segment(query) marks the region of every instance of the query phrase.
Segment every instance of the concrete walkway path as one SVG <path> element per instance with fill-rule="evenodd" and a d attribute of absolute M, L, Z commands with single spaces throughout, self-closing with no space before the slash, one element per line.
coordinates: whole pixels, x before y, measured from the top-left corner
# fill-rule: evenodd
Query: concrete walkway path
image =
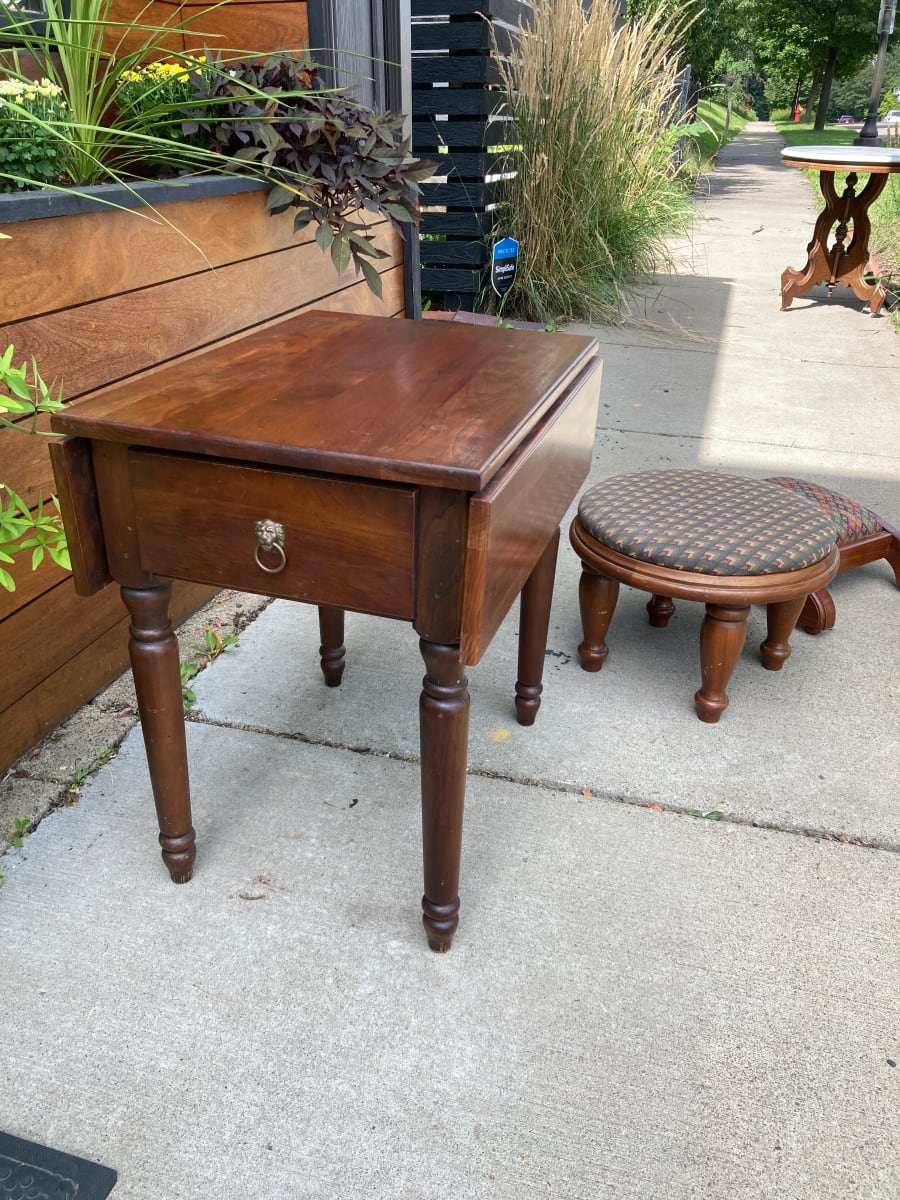
<path fill-rule="evenodd" d="M 666 632 L 647 627 L 643 595 L 623 591 L 600 676 L 578 669 L 577 561 L 562 549 L 541 714 L 532 730 L 514 724 L 515 619 L 508 620 L 470 681 L 472 720 L 460 931 L 448 957 L 429 954 L 419 923 L 420 863 L 416 713 L 422 666 L 409 628 L 360 616 L 348 620 L 348 667 L 340 690 L 320 686 L 315 612 L 282 602 L 271 604 L 196 682 L 197 704 L 188 726 L 199 855 L 193 883 L 174 889 L 161 865 L 139 730 L 133 728 L 114 758 L 0 864 L 4 962 L 0 1033 L 0 1129 L 111 1165 L 120 1175 L 112 1200 L 237 1200 L 250 1194 L 289 1200 L 889 1200 L 900 1195 L 900 802 L 897 786 L 899 598 L 886 563 L 865 567 L 836 581 L 837 628 L 815 639 L 797 632 L 792 660 L 779 675 L 758 666 L 764 616 L 755 614 L 723 722 L 707 727 L 694 716 L 701 606 L 682 604 Z M 593 479 L 647 467 L 701 467 L 754 475 L 796 473 L 839 488 L 900 522 L 900 343 L 887 318 L 872 319 L 849 293 L 826 302 L 815 294 L 779 312 L 780 270 L 802 265 L 816 210 L 802 176 L 779 165 L 780 138 L 771 125 L 753 124 L 726 149 L 700 197 L 700 218 L 677 271 L 646 291 L 642 324 L 598 330 L 605 367 Z M 61 776 L 78 740 L 110 736 L 128 681 L 84 712 L 5 788 L 25 805 Z"/>

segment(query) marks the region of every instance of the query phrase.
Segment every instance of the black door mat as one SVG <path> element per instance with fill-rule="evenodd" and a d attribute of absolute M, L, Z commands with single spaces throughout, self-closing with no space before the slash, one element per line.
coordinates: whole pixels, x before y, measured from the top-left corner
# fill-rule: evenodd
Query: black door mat
<path fill-rule="evenodd" d="M 117 1173 L 110 1168 L 0 1132 L 0 1196 L 5 1200 L 106 1200 L 116 1183 Z"/>

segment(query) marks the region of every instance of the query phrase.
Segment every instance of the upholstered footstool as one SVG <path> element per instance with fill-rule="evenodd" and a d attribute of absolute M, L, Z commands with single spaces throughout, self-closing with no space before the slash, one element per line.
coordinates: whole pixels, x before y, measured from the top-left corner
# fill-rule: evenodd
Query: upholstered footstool
<path fill-rule="evenodd" d="M 818 484 L 790 477 L 778 476 L 768 480 L 819 504 L 834 523 L 836 534 L 836 541 L 840 557 L 839 573 L 884 558 L 892 568 L 896 584 L 900 588 L 900 533 L 880 517 L 854 500 Z M 810 594 L 796 623 L 808 633 L 815 634 L 833 628 L 835 621 L 835 605 L 828 587 L 823 587 Z"/>
<path fill-rule="evenodd" d="M 653 594 L 648 606 L 652 625 L 665 626 L 674 608 L 671 597 L 704 602 L 707 608 L 700 635 L 701 685 L 694 698 L 699 718 L 715 724 L 728 704 L 726 689 L 745 641 L 747 619 L 752 603 L 767 604 L 767 636 L 760 649 L 763 666 L 778 671 L 790 655 L 789 637 L 808 595 L 828 584 L 840 566 L 834 526 L 822 506 L 775 483 L 701 471 L 644 471 L 609 479 L 584 493 L 569 538 L 583 565 L 579 592 L 584 638 L 577 651 L 584 670 L 598 671 L 608 654 L 606 637 L 622 582 Z"/>

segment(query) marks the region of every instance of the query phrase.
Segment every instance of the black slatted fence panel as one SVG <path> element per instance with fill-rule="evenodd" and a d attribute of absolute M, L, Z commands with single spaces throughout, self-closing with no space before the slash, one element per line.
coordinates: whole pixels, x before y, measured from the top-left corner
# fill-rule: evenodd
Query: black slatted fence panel
<path fill-rule="evenodd" d="M 412 143 L 415 154 L 438 161 L 440 179 L 424 185 L 420 248 L 423 291 L 437 293 L 440 308 L 472 310 L 486 283 L 490 241 L 501 184 L 489 177 L 510 168 L 510 156 L 490 148 L 515 142 L 512 126 L 504 110 L 494 46 L 499 54 L 508 54 L 514 46 L 517 26 L 526 24 L 532 7 L 527 0 L 412 0 Z"/>

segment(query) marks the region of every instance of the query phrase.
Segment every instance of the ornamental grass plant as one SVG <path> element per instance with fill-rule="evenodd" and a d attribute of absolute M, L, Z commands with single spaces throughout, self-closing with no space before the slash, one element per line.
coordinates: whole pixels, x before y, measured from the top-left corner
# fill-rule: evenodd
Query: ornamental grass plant
<path fill-rule="evenodd" d="M 683 9 L 667 15 L 661 9 L 620 25 L 618 0 L 595 0 L 586 13 L 580 0 L 536 0 L 531 23 L 520 31 L 519 51 L 499 63 L 510 114 L 515 118 L 515 178 L 509 181 L 501 217 L 503 232 L 520 240 L 518 276 L 504 303 L 504 315 L 545 322 L 563 320 L 609 321 L 622 318 L 633 283 L 669 262 L 668 239 L 688 232 L 692 213 L 687 174 L 683 175 L 674 149 L 680 132 L 673 119 L 682 37 L 690 21 Z"/>

